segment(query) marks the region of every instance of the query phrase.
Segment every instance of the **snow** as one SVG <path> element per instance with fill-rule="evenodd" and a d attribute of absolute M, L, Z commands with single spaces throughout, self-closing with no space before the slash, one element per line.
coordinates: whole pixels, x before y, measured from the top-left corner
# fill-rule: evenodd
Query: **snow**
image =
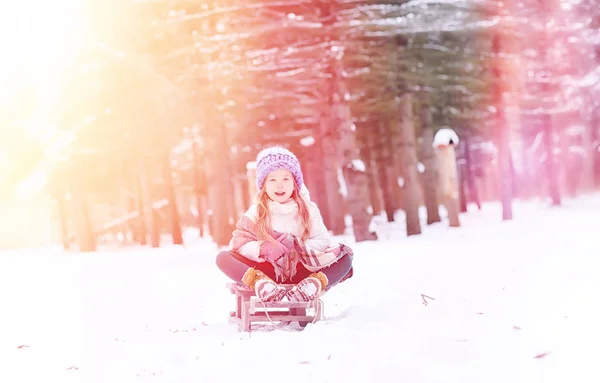
<path fill-rule="evenodd" d="M 278 72 L 276 73 L 276 77 L 289 77 L 294 76 L 301 73 L 305 72 L 307 70 L 304 68 L 300 68 L 296 69 L 283 72 Z"/>
<path fill-rule="evenodd" d="M 440 146 L 448 146 L 451 142 L 455 145 L 458 145 L 459 141 L 458 136 L 454 130 L 450 128 L 442 128 L 437 131 L 434 137 L 433 146 L 436 148 Z"/>
<path fill-rule="evenodd" d="M 380 212 L 377 214 L 372 216 L 370 224 L 368 229 L 370 233 L 375 233 L 378 238 L 382 238 L 382 234 L 384 236 L 389 235 L 389 232 L 381 229 L 386 226 L 387 218 L 385 212 Z M 372 206 L 370 210 L 372 211 Z"/>
<path fill-rule="evenodd" d="M 575 136 L 581 135 L 585 133 L 586 127 L 582 125 L 572 125 L 565 130 L 565 133 L 566 135 Z"/>
<path fill-rule="evenodd" d="M 339 188 L 338 190 L 341 196 L 342 195 L 345 199 L 347 196 L 347 185 L 344 177 L 342 168 L 341 167 L 337 167 L 337 176 Z"/>
<path fill-rule="evenodd" d="M 575 85 L 582 87 L 589 87 L 598 84 L 600 81 L 600 67 L 596 67 L 595 69 L 586 75 L 582 78 L 576 81 L 575 80 Z"/>
<path fill-rule="evenodd" d="M 357 171 L 360 172 L 364 172 L 366 171 L 366 167 L 363 161 L 359 159 L 355 159 L 351 161 L 352 168 Z"/>
<path fill-rule="evenodd" d="M 306 137 L 305 137 L 300 140 L 300 144 L 305 147 L 309 147 L 315 144 L 315 138 L 312 136 L 308 136 Z"/>
<path fill-rule="evenodd" d="M 339 237 L 355 250 L 355 276 L 324 295 L 325 319 L 300 331 L 294 326 L 273 329 L 268 323 L 250 334 L 240 332 L 226 321 L 234 302 L 225 285 L 227 280 L 213 265 L 217 247 L 204 238 L 186 246 L 155 249 L 141 247 L 85 254 L 63 253 L 58 249 L 35 249 L 0 253 L 0 353 L 2 382 L 201 382 L 262 382 L 268 376 L 285 378 L 285 382 L 371 381 L 376 382 L 598 382 L 600 374 L 596 366 L 600 338 L 597 293 L 600 289 L 597 226 L 600 209 L 600 194 L 563 200 L 564 207 L 550 208 L 547 201 L 514 202 L 515 221 L 502 223 L 500 205 L 492 202 L 461 216 L 462 228 L 449 228 L 446 222 L 423 227 L 423 235 L 406 238 L 402 221 L 379 223 L 389 234 L 379 241 L 354 243 L 347 237 Z"/>
<path fill-rule="evenodd" d="M 573 146 L 569 146 L 568 149 L 569 153 L 577 154 L 582 156 L 587 157 L 587 152 L 584 147 L 583 147 L 579 145 L 571 145 Z"/>

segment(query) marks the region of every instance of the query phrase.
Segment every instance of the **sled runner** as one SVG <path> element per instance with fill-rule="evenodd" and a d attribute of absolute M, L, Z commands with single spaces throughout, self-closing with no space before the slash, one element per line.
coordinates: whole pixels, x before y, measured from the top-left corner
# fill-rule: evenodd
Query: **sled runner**
<path fill-rule="evenodd" d="M 309 302 L 291 302 L 287 301 L 269 302 L 261 302 L 255 295 L 255 291 L 243 285 L 236 283 L 228 283 L 227 286 L 235 297 L 237 310 L 230 312 L 229 322 L 237 324 L 240 331 L 251 331 L 251 324 L 254 322 L 298 322 L 300 326 L 304 327 L 309 323 L 314 323 L 321 319 L 323 308 L 323 303 L 319 298 Z M 287 290 L 291 289 L 294 285 L 283 285 Z M 313 316 L 307 313 L 313 311 Z"/>

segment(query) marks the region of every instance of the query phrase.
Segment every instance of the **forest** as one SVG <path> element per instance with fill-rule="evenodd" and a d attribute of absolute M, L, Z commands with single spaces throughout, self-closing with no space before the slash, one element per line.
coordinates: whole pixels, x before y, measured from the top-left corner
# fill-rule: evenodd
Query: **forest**
<path fill-rule="evenodd" d="M 273 145 L 286 146 L 299 157 L 310 193 L 333 235 L 351 233 L 357 242 L 378 239 L 371 227 L 374 218 L 406 221 L 406 235 L 420 235 L 424 224 L 460 225 L 460 217 L 490 201 L 502 201 L 502 220 L 512 220 L 512 202 L 517 199 L 544 198 L 552 205 L 561 205 L 561 198 L 600 189 L 600 5 L 598 1 L 518 0 L 501 1 L 455 0 L 362 1 L 288 0 L 208 1 L 170 0 L 126 1 L 106 0 L 82 5 L 85 33 L 69 61 L 60 68 L 52 106 L 48 107 L 35 84 L 15 82 L 12 97 L 0 100 L 0 198 L 9 199 L 23 182 L 33 177 L 44 177 L 42 193 L 52 201 L 53 219 L 65 248 L 92 252 L 102 243 L 139 244 L 158 247 L 165 243 L 184 244 L 184 232 L 191 229 L 221 245 L 227 245 L 236 221 L 254 200 L 253 160 L 262 148 Z M 449 146 L 456 179 L 449 192 L 443 184 L 440 158 Z M 459 141 L 441 147 L 433 142 L 439 132 L 455 134 Z M 40 134 L 25 128 L 40 120 L 53 127 Z"/>

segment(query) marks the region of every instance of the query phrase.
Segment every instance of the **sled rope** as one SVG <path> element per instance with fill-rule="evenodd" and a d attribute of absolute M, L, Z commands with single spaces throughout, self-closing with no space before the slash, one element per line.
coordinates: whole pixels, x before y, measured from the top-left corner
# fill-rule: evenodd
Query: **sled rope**
<path fill-rule="evenodd" d="M 260 300 L 252 300 L 251 303 L 251 307 L 253 311 L 256 311 L 256 303 L 258 302 L 262 307 L 269 322 L 273 327 L 287 331 L 296 332 L 296 330 L 290 329 L 287 326 L 287 324 L 277 323 L 273 321 L 268 312 L 268 308 L 264 302 Z M 325 317 L 324 314 L 324 305 L 321 299 L 310 300 L 308 307 L 306 308 L 307 310 L 311 309 L 315 311 L 315 314 L 311 322 L 309 322 L 313 324 Z M 317 311 L 320 315 L 316 315 Z"/>
<path fill-rule="evenodd" d="M 253 309 L 255 309 L 255 303 L 258 302 L 262 305 L 266 316 L 272 326 L 278 329 L 291 332 L 296 332 L 296 330 L 290 329 L 286 327 L 288 326 L 281 323 L 276 323 L 273 321 L 268 313 L 268 309 L 264 301 L 259 300 L 257 301 L 252 301 Z"/>
<path fill-rule="evenodd" d="M 320 299 L 316 299 L 310 301 L 308 306 L 307 309 L 311 309 L 315 311 L 315 314 L 319 312 L 319 315 L 314 315 L 313 319 L 310 323 L 316 323 L 320 318 L 318 317 L 323 315 L 320 309 L 323 307 L 322 301 Z"/>

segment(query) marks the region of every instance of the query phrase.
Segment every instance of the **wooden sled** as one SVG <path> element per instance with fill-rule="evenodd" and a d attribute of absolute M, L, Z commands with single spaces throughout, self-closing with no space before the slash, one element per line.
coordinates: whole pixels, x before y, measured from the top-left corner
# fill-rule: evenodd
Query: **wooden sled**
<path fill-rule="evenodd" d="M 287 301 L 269 302 L 261 302 L 255 295 L 255 291 L 243 285 L 236 283 L 228 283 L 227 286 L 235 297 L 236 301 L 236 310 L 230 312 L 229 322 L 237 324 L 240 331 L 250 332 L 252 323 L 255 322 L 268 322 L 272 323 L 281 322 L 298 322 L 301 327 L 305 327 L 309 323 L 314 323 L 322 319 L 323 303 L 319 298 L 309 302 L 291 302 Z M 287 290 L 291 289 L 294 285 L 283 285 Z M 306 311 L 314 311 L 314 315 L 308 315 Z"/>

